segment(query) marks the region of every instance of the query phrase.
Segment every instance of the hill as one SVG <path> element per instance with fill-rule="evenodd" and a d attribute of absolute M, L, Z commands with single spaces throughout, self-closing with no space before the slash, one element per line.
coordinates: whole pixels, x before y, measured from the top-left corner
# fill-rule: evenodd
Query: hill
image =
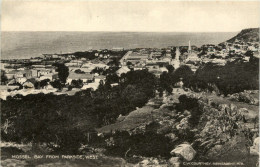
<path fill-rule="evenodd" d="M 243 29 L 242 31 L 232 38 L 226 41 L 232 43 L 236 40 L 236 39 L 245 41 L 246 42 L 259 42 L 259 28 L 250 28 L 246 29 Z"/>

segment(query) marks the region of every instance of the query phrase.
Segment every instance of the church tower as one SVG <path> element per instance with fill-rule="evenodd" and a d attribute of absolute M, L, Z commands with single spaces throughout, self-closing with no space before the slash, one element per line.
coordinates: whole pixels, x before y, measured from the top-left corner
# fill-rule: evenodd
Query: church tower
<path fill-rule="evenodd" d="M 189 42 L 188 52 L 190 55 L 192 51 L 190 41 Z"/>
<path fill-rule="evenodd" d="M 176 47 L 176 53 L 175 58 L 173 64 L 175 70 L 180 67 L 180 58 L 179 60 L 180 56 L 180 52 L 178 47 Z"/>

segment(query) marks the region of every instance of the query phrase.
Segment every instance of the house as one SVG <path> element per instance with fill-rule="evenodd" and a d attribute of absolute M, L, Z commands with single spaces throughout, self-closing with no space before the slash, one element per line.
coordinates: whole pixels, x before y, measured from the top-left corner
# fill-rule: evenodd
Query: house
<path fill-rule="evenodd" d="M 32 65 L 33 68 L 44 68 L 45 70 L 45 65 Z"/>
<path fill-rule="evenodd" d="M 28 81 L 25 82 L 25 84 L 24 82 L 22 86 L 26 89 L 29 88 L 34 88 L 34 84 L 32 82 Z"/>
<path fill-rule="evenodd" d="M 46 59 L 51 59 L 52 58 L 52 54 L 43 54 L 45 60 Z"/>
<path fill-rule="evenodd" d="M 105 83 L 106 76 L 102 75 L 98 75 L 100 76 L 94 76 L 94 82 L 99 83 L 101 82 L 99 81 L 103 81 Z"/>
<path fill-rule="evenodd" d="M 34 78 L 31 78 L 26 80 L 34 84 L 37 82 L 38 82 L 38 80 Z"/>
<path fill-rule="evenodd" d="M 48 84 L 48 85 L 44 87 L 44 89 L 51 90 L 55 89 L 52 85 Z"/>
<path fill-rule="evenodd" d="M 104 69 L 104 70 L 109 68 L 109 66 L 105 64 L 99 63 L 94 63 L 89 65 L 91 66 L 89 67 L 92 67 L 100 69 Z"/>
<path fill-rule="evenodd" d="M 149 58 L 153 58 L 153 59 L 162 57 L 163 56 L 161 52 L 151 52 L 151 55 L 150 53 Z"/>
<path fill-rule="evenodd" d="M 20 78 L 16 78 L 15 81 L 21 84 L 22 84 L 27 81 L 27 78 L 26 77 L 22 77 Z"/>
<path fill-rule="evenodd" d="M 159 68 L 159 64 L 158 64 L 155 62 L 149 61 L 151 62 L 149 62 L 146 64 L 146 68 L 151 69 L 158 69 Z"/>
<path fill-rule="evenodd" d="M 5 74 L 8 79 L 21 78 L 26 77 L 24 78 L 28 78 L 27 79 L 32 77 L 32 71 L 30 70 L 13 70 Z"/>
<path fill-rule="evenodd" d="M 124 51 L 124 48 L 119 47 L 116 47 L 112 48 L 112 51 Z"/>
<path fill-rule="evenodd" d="M 226 64 L 226 60 L 224 59 L 213 59 L 212 62 L 213 63 L 217 64 L 221 66 L 224 66 Z"/>
<path fill-rule="evenodd" d="M 72 72 L 70 72 L 68 78 L 67 76 L 67 80 L 66 83 L 70 85 L 73 79 L 74 80 L 82 80 L 83 82 L 84 83 L 89 82 L 93 82 L 94 78 L 94 75 L 92 74 L 80 74 Z"/>
<path fill-rule="evenodd" d="M 94 68 L 94 67 L 85 68 L 87 67 L 83 68 L 80 68 L 80 70 L 86 73 L 90 74 Z"/>
<path fill-rule="evenodd" d="M 64 64 L 68 67 L 79 67 L 79 63 L 75 62 L 68 62 L 70 63 L 66 63 Z"/>
<path fill-rule="evenodd" d="M 140 66 L 134 66 L 134 71 L 141 70 L 145 69 L 143 68 L 145 67 L 138 65 Z"/>
<path fill-rule="evenodd" d="M 37 63 L 41 62 L 43 60 L 39 58 L 34 58 L 36 59 L 30 59 L 30 62 Z"/>
<path fill-rule="evenodd" d="M 17 89 L 19 89 L 19 86 L 12 85 L 6 86 L 8 85 L 0 85 L 0 92 L 10 91 Z M 0 93 L 0 94 L 1 94 L 2 93 Z"/>
<path fill-rule="evenodd" d="M 124 66 L 122 67 L 116 71 L 116 73 L 119 77 L 120 76 L 124 73 L 126 73 L 130 71 L 130 69 L 126 66 Z"/>
<path fill-rule="evenodd" d="M 160 68 L 161 72 L 168 72 L 168 69 L 166 67 L 162 67 Z"/>
<path fill-rule="evenodd" d="M 120 85 L 118 83 L 114 83 L 109 85 L 111 85 L 111 87 L 115 87 Z"/>
<path fill-rule="evenodd" d="M 39 72 L 38 74 L 39 70 L 35 69 L 30 70 L 32 71 L 32 77 L 36 78 L 39 77 Z"/>
<path fill-rule="evenodd" d="M 95 82 L 91 83 L 90 83 L 83 85 L 84 86 L 80 89 L 84 90 L 89 89 L 89 88 L 94 90 L 94 92 L 97 88 L 98 90 L 99 83 Z"/>
<path fill-rule="evenodd" d="M 19 89 L 19 86 L 12 86 L 0 85 L 0 99 L 6 100 L 6 99 L 10 94 L 10 92 L 16 89 Z"/>
<path fill-rule="evenodd" d="M 43 54 L 45 60 L 46 59 L 56 59 L 60 58 L 58 54 Z"/>
<path fill-rule="evenodd" d="M 195 62 L 197 62 L 201 61 L 200 57 L 199 59 L 196 53 L 190 53 L 187 58 L 186 61 L 186 62 L 190 61 Z"/>
<path fill-rule="evenodd" d="M 121 64 L 124 65 L 128 62 L 131 62 L 133 64 L 141 63 L 146 61 L 149 57 L 150 54 L 146 52 L 134 52 L 130 51 L 128 52 L 124 55 L 120 61 Z"/>
<path fill-rule="evenodd" d="M 160 78 L 160 76 L 163 72 L 159 69 L 152 69 L 148 71 L 153 74 L 158 78 Z"/>
<path fill-rule="evenodd" d="M 41 69 L 43 70 L 38 70 L 38 71 L 37 73 L 38 77 L 46 75 L 48 75 L 56 70 L 53 71 L 52 69 Z"/>
<path fill-rule="evenodd" d="M 51 81 L 56 80 L 54 79 L 58 79 L 58 73 L 49 73 L 49 74 L 41 76 L 40 76 L 39 80 L 43 80 L 48 79 Z"/>

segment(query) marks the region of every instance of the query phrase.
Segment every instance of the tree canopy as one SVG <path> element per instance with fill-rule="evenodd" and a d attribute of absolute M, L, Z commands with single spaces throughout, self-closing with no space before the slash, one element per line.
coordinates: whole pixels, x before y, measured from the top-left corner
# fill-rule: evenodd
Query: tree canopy
<path fill-rule="evenodd" d="M 54 63 L 56 64 L 52 64 L 57 67 L 56 71 L 58 72 L 58 76 L 60 80 L 62 83 L 66 83 L 66 80 L 69 74 L 69 70 L 68 67 L 63 64 L 59 63 Z"/>

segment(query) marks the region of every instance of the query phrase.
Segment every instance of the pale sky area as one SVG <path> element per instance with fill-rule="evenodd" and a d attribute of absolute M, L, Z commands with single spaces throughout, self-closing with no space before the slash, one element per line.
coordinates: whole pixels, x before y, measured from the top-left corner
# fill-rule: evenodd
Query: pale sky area
<path fill-rule="evenodd" d="M 124 2 L 120 1 L 62 1 L 37 1 L 11 0 L 3 0 L 1 6 L 1 27 L 2 31 L 125 31 L 170 32 L 230 32 L 239 31 L 244 28 L 252 28 L 259 27 L 260 23 L 260 1 L 225 1 L 212 1 L 196 2 L 188 1 L 184 2 L 176 1 L 136 1 L 138 2 L 128 1 Z"/>

